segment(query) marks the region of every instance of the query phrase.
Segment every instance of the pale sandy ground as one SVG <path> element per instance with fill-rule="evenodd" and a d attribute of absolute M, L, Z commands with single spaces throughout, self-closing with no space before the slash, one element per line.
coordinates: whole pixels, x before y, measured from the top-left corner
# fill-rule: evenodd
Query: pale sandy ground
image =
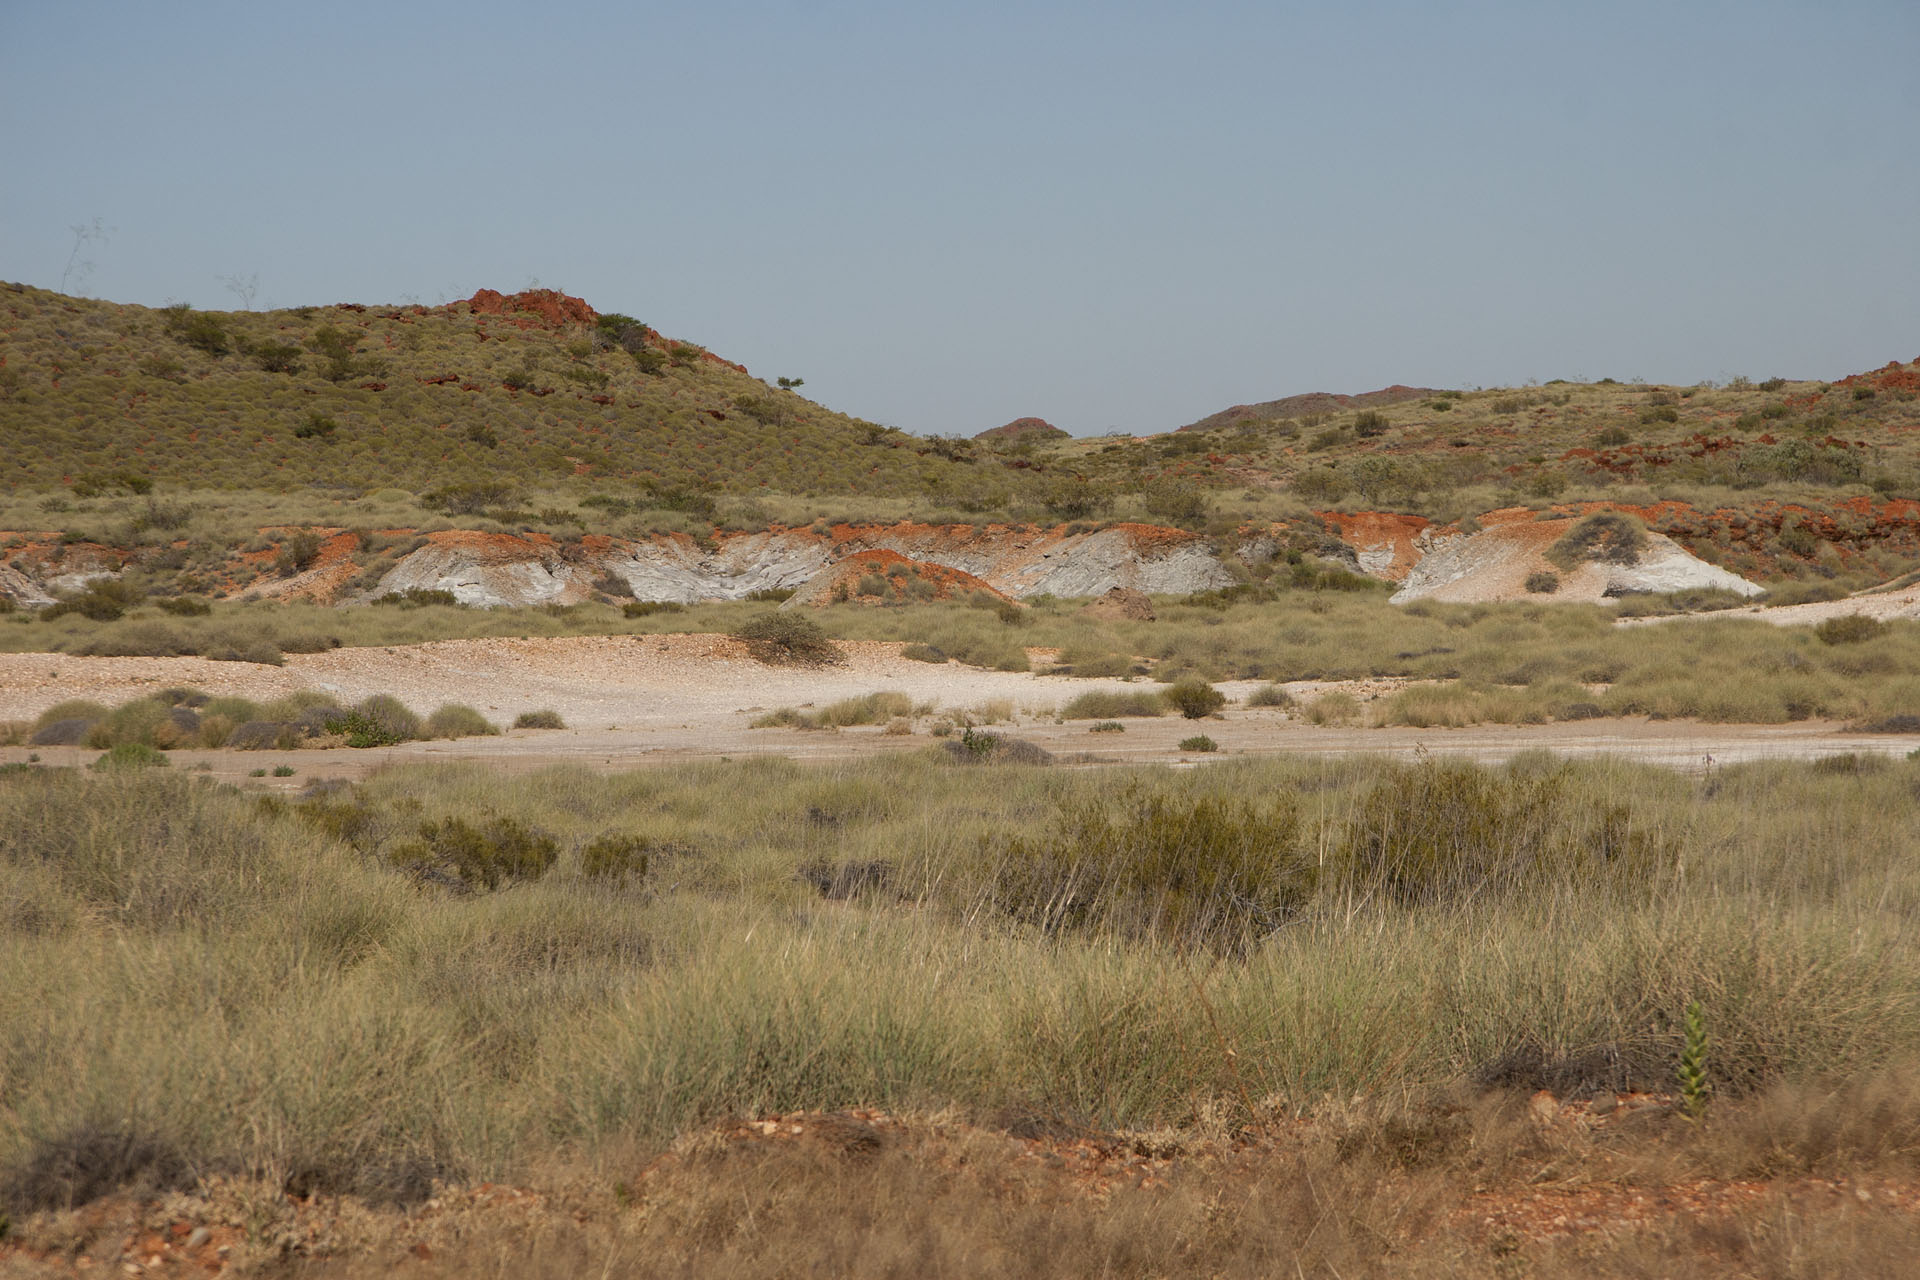
<path fill-rule="evenodd" d="M 1114 680 L 1076 680 L 907 661 L 891 643 L 848 643 L 846 665 L 820 669 L 765 667 L 722 636 L 666 636 L 454 641 L 405 648 L 345 649 L 290 657 L 284 668 L 193 659 L 79 658 L 45 654 L 0 654 L 0 719 L 28 720 L 63 698 L 90 697 L 111 705 L 173 684 L 264 700 L 300 688 L 321 688 L 345 701 L 391 692 L 422 713 L 449 700 L 470 703 L 503 726 L 524 710 L 559 710 L 570 728 L 375 749 L 273 752 L 175 751 L 176 767 L 207 765 L 218 778 L 245 779 L 252 769 L 288 764 L 297 770 L 291 779 L 254 781 L 290 789 L 320 777 L 356 777 L 393 762 L 472 760 L 520 771 L 564 763 L 615 770 L 655 763 L 767 754 L 826 760 L 929 747 L 931 718 L 918 719 L 913 734 L 896 737 L 868 727 L 822 732 L 750 729 L 750 720 L 775 707 L 817 705 L 879 689 L 896 689 L 945 711 L 1011 703 L 1015 722 L 996 726 L 1076 763 L 1205 761 L 1247 754 L 1449 754 L 1493 761 L 1536 747 L 1572 755 L 1616 754 L 1691 771 L 1762 758 L 1810 758 L 1847 752 L 1903 755 L 1920 745 L 1920 736 L 1856 734 L 1829 722 L 1752 726 L 1635 719 L 1453 729 L 1315 727 L 1273 709 L 1241 706 L 1256 682 L 1221 683 L 1231 702 L 1219 719 L 1127 719 L 1125 733 L 1090 734 L 1086 722 L 1053 723 L 1053 710 L 1087 688 L 1153 688 Z M 84 763 L 97 752 L 41 747 L 34 751 L 47 764 Z M 1211 736 L 1222 749 L 1213 757 L 1180 751 L 1178 742 L 1196 732 Z M 1390 692 L 1405 682 L 1384 680 L 1341 685 L 1363 699 Z M 0 748 L 0 764 L 27 759 L 30 748 Z M 1289 688 L 1307 697 L 1328 686 L 1301 681 Z"/>
<path fill-rule="evenodd" d="M 1856 595 L 1839 600 L 1773 607 L 1750 606 L 1701 614 L 1621 620 L 1620 626 L 1721 617 L 1753 618 L 1780 626 L 1802 625 L 1811 626 L 1835 617 L 1858 614 L 1884 621 L 1903 619 L 1920 619 L 1920 582 L 1896 589 Z"/>

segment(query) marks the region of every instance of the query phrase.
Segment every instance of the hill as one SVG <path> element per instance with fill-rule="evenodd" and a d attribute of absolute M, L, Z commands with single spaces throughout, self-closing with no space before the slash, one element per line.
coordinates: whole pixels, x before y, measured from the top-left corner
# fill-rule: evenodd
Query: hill
<path fill-rule="evenodd" d="M 453 485 L 641 489 L 664 493 L 937 495 L 956 504 L 1001 502 L 1034 486 L 1032 464 L 1009 470 L 971 448 L 933 442 L 833 411 L 752 376 L 745 367 L 625 316 L 599 313 L 583 300 L 545 290 L 505 296 L 487 289 L 462 302 L 436 307 L 345 304 L 255 313 L 156 309 L 73 298 L 20 285 L 0 285 L 0 414 L 10 445 L 0 463 L 0 490 L 71 488 L 83 495 L 121 484 L 285 490 L 297 488 L 431 490 Z"/>

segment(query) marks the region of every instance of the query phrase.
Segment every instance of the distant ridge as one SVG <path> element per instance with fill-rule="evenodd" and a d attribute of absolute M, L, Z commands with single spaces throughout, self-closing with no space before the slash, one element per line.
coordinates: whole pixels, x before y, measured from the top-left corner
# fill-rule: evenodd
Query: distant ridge
<path fill-rule="evenodd" d="M 977 433 L 973 439 L 993 440 L 1025 437 L 1043 439 L 1066 438 L 1071 434 L 1037 417 L 1022 417 L 1001 426 Z"/>
<path fill-rule="evenodd" d="M 1234 406 L 1177 429 L 1181 431 L 1202 431 L 1229 426 L 1248 420 L 1267 420 L 1296 417 L 1316 413 L 1331 413 L 1343 410 L 1381 407 L 1436 394 L 1435 389 L 1396 384 L 1374 391 L 1352 395 L 1318 392 L 1301 394 L 1258 404 Z"/>

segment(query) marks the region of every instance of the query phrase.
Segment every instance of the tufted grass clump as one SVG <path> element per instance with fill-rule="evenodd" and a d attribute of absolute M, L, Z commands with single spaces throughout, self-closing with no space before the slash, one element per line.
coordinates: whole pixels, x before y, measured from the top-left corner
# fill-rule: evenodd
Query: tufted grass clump
<path fill-rule="evenodd" d="M 475 736 L 496 736 L 501 732 L 476 709 L 468 705 L 448 703 L 443 705 L 430 714 L 424 723 L 422 736 L 435 739 L 450 739 Z"/>
<path fill-rule="evenodd" d="M 542 709 L 519 713 L 512 724 L 514 729 L 556 730 L 567 728 L 564 719 L 558 712 L 550 709 Z"/>
<path fill-rule="evenodd" d="M 1091 690 L 1075 696 L 1060 711 L 1061 718 L 1067 720 L 1109 720 L 1124 717 L 1159 717 L 1166 713 L 1167 705 L 1158 692 L 1144 690 Z"/>

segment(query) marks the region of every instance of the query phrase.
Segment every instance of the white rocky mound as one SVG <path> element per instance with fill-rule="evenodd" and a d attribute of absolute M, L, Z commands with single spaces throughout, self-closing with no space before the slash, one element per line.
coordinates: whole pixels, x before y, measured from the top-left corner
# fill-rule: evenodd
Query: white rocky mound
<path fill-rule="evenodd" d="M 1631 563 L 1589 558 L 1569 570 L 1547 559 L 1546 552 L 1579 523 L 1575 518 L 1507 524 L 1447 540 L 1422 557 L 1390 600 L 1394 604 L 1426 599 L 1444 602 L 1482 602 L 1526 599 L 1563 602 L 1592 602 L 1623 595 L 1717 588 L 1749 597 L 1763 594 L 1764 588 L 1696 557 L 1666 536 L 1648 531 Z M 1552 591 L 1528 590 L 1529 579 L 1542 586 L 1551 574 Z"/>

